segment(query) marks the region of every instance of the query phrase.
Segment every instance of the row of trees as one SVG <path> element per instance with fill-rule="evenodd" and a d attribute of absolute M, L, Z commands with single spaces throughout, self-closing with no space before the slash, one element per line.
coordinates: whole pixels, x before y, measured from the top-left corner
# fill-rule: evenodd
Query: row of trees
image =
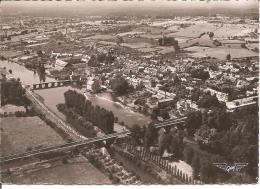
<path fill-rule="evenodd" d="M 57 107 L 58 110 L 64 114 L 65 114 L 66 118 L 66 121 L 72 125 L 76 130 L 76 131 L 85 136 L 89 138 L 92 138 L 96 136 L 96 132 L 92 123 L 83 118 L 83 117 L 76 113 L 71 109 L 66 108 L 65 104 L 58 104 Z"/>
<path fill-rule="evenodd" d="M 133 140 L 136 145 L 142 145 L 146 148 L 149 149 L 149 148 L 157 145 L 158 143 L 158 152 L 161 156 L 163 154 L 166 149 L 169 153 L 170 153 L 174 154 L 176 158 L 181 158 L 182 156 L 183 146 L 184 148 L 183 140 L 184 136 L 186 136 L 185 132 L 182 130 L 176 130 L 174 129 L 169 132 L 165 133 L 166 132 L 160 132 L 155 128 L 153 124 L 149 124 L 148 127 L 140 127 L 139 125 L 135 125 L 134 124 L 132 128 L 130 128 L 131 134 Z"/>
<path fill-rule="evenodd" d="M 65 101 L 66 108 L 72 109 L 74 112 L 81 116 L 85 119 L 91 122 L 95 125 L 96 125 L 102 130 L 106 133 L 111 133 L 113 132 L 114 122 L 114 113 L 98 106 L 96 106 L 92 105 L 91 101 L 87 100 L 84 95 L 73 90 L 68 90 L 68 91 L 64 93 Z"/>
<path fill-rule="evenodd" d="M 215 131 L 225 131 L 231 128 L 234 123 L 234 119 L 231 114 L 231 113 L 226 112 L 226 109 L 222 107 L 213 107 L 210 109 L 212 109 L 210 113 L 209 114 L 206 110 L 193 112 L 188 113 L 186 122 L 188 135 L 193 136 L 196 132 L 200 133 L 203 130 L 207 129 L 211 129 L 213 128 L 217 130 Z"/>

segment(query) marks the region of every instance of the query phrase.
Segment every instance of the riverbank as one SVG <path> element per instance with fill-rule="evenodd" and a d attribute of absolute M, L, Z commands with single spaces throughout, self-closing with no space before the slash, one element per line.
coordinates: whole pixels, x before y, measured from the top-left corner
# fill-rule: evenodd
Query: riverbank
<path fill-rule="evenodd" d="M 137 124 L 141 126 L 143 126 L 147 125 L 151 122 L 151 118 L 143 114 L 138 112 L 130 106 L 129 106 L 121 101 L 120 98 L 116 97 L 113 93 L 114 92 L 108 91 L 110 92 L 99 93 L 94 95 L 87 92 L 85 94 L 86 97 L 90 100 L 97 105 L 106 109 L 107 109 L 111 110 L 118 119 L 118 123 L 121 125 L 128 127 L 126 128 L 130 128 L 134 125 Z"/>
<path fill-rule="evenodd" d="M 124 124 L 130 127 L 134 125 L 134 124 L 138 124 L 142 126 L 144 125 L 148 125 L 151 120 L 150 118 L 139 113 L 132 111 L 131 108 L 125 106 L 115 99 L 111 93 L 105 93 L 98 94 L 94 96 L 90 94 L 86 93 L 87 97 L 93 104 L 113 112 L 116 118 L 118 118 L 118 122 L 124 122 Z M 46 106 L 59 116 L 63 117 L 59 111 L 57 110 L 56 105 L 60 103 L 64 103 L 64 92 L 69 89 L 74 89 L 70 87 L 60 87 L 58 88 L 45 89 L 34 91 L 38 94 L 43 98 Z M 11 69 L 16 77 L 19 77 L 21 81 L 24 85 L 30 85 L 34 83 L 40 83 L 39 76 L 26 68 L 16 63 L 9 63 L 6 61 L 0 61 L 0 65 L 7 68 L 7 70 Z M 46 81 L 56 81 L 52 78 L 46 77 Z M 79 90 L 83 93 L 85 92 L 84 89 Z"/>

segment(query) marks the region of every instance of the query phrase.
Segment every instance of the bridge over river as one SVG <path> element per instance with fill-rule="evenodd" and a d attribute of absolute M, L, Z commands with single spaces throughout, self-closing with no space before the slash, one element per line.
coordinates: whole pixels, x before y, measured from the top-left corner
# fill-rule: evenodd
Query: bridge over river
<path fill-rule="evenodd" d="M 131 133 L 119 133 L 108 135 L 104 137 L 98 138 L 88 139 L 77 132 L 58 116 L 56 112 L 52 109 L 50 111 L 50 106 L 46 104 L 47 99 L 44 99 L 44 103 L 39 100 L 36 95 L 32 90 L 43 92 L 46 90 L 56 90 L 53 88 L 60 87 L 59 90 L 63 88 L 60 86 L 68 86 L 76 82 L 71 80 L 55 81 L 54 79 L 46 77 L 46 82 L 40 83 L 39 79 L 33 72 L 28 70 L 22 66 L 15 63 L 2 62 L 0 63 L 7 67 L 7 69 L 12 69 L 15 76 L 18 76 L 21 80 L 26 90 L 26 95 L 32 102 L 35 107 L 38 108 L 45 117 L 54 122 L 58 129 L 63 131 L 73 142 L 66 144 L 71 149 L 78 146 L 83 146 L 92 142 L 100 141 L 104 141 L 110 138 L 115 138 L 125 136 Z M 130 111 L 124 107 L 119 106 L 111 97 L 111 100 L 106 97 L 102 96 L 97 96 L 95 97 L 89 97 L 93 104 L 98 105 L 112 111 L 116 116 L 130 126 L 137 122 L 142 124 L 147 124 L 150 120 L 142 115 Z M 48 153 L 50 149 L 39 149 L 39 152 L 26 152 L 26 154 L 17 154 L 12 157 L 1 157 L 1 161 L 5 162 L 21 158 L 31 157 L 38 154 L 44 153 Z M 178 118 L 155 124 L 156 128 L 168 127 L 184 125 L 184 118 Z M 54 92 L 47 91 L 49 97 L 56 96 L 54 97 L 61 98 L 59 95 L 64 96 L 63 95 L 63 91 L 61 90 L 58 95 Z M 56 107 L 56 101 L 49 101 L 48 104 L 52 104 Z M 53 147 L 52 150 L 57 149 L 61 149 L 60 145 L 58 147 Z M 62 149 L 69 149 L 63 146 Z M 44 90 L 36 90 L 38 89 L 46 89 Z"/>
<path fill-rule="evenodd" d="M 46 82 L 36 83 L 32 84 L 32 89 L 35 90 L 50 88 L 60 87 L 67 86 L 72 84 L 76 84 L 78 82 L 75 80 L 60 80 L 56 81 L 52 81 Z"/>

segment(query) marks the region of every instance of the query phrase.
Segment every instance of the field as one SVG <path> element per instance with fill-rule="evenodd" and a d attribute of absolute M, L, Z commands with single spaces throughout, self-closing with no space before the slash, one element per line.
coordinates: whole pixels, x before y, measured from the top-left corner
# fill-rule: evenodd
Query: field
<path fill-rule="evenodd" d="M 193 46 L 194 47 L 185 48 L 186 51 L 190 51 L 191 53 L 189 54 L 193 57 L 208 57 L 206 56 L 214 57 L 225 61 L 227 54 L 231 54 L 231 58 L 236 58 L 249 57 L 258 56 L 258 53 L 246 49 L 240 48 L 233 48 L 221 47 L 211 48 L 207 47 Z"/>
<path fill-rule="evenodd" d="M 82 157 L 77 158 L 69 159 L 69 163 L 65 164 L 58 162 L 53 163 L 52 167 L 47 168 L 43 169 L 17 176 L 16 175 L 12 176 L 12 184 L 61 184 L 65 185 L 70 184 L 70 185 L 77 184 L 111 184 L 110 180 L 102 173 L 90 164 L 87 160 Z"/>
<path fill-rule="evenodd" d="M 91 40 L 108 40 L 115 39 L 115 36 L 111 35 L 105 35 L 99 34 L 101 35 L 94 35 L 86 38 L 84 39 Z"/>
<path fill-rule="evenodd" d="M 162 54 L 173 53 L 175 52 L 175 49 L 172 47 L 157 47 L 158 50 L 159 48 L 158 53 Z"/>
<path fill-rule="evenodd" d="M 143 42 L 139 42 L 135 43 L 122 43 L 121 46 L 123 46 L 135 49 L 144 48 L 148 48 L 152 46 L 151 44 Z"/>
<path fill-rule="evenodd" d="M 38 117 L 23 117 L 19 118 L 15 117 L 8 117 L 6 118 L 2 118 L 0 127 L 1 129 L 1 150 L 3 156 L 24 152 L 30 149 L 36 149 L 38 148 L 58 145 L 65 143 L 65 141 L 51 128 L 47 125 Z"/>
<path fill-rule="evenodd" d="M 187 28 L 183 28 L 178 31 L 179 32 L 174 33 L 175 36 L 197 37 L 202 33 L 205 32 L 214 32 L 214 38 L 216 39 L 220 39 L 227 38 L 233 36 L 239 36 L 244 35 L 252 31 L 257 28 L 257 25 L 253 25 L 235 24 L 223 24 L 223 26 L 222 26 L 219 24 L 215 24 L 204 22 L 200 22 L 202 23 L 197 23 Z"/>
<path fill-rule="evenodd" d="M 149 24 L 149 26 L 140 26 L 128 32 L 120 33 L 118 35 L 122 36 L 124 41 L 120 46 L 127 47 L 135 50 L 141 53 L 150 54 L 154 52 L 161 54 L 174 53 L 174 49 L 171 47 L 159 47 L 157 40 L 163 36 L 162 35 L 175 37 L 177 41 L 178 40 L 180 48 L 188 51 L 192 51 L 191 56 L 196 57 L 203 57 L 208 56 L 215 57 L 224 60 L 230 51 L 231 57 L 236 58 L 248 56 L 256 56 L 256 53 L 245 49 L 240 48 L 240 44 L 234 45 L 230 45 L 229 44 L 230 48 L 226 47 L 218 47 L 213 43 L 216 39 L 220 41 L 226 40 L 231 37 L 238 36 L 245 36 L 252 32 L 257 28 L 257 24 L 249 24 L 215 23 L 211 23 L 205 20 L 158 20 Z M 116 46 L 115 40 L 115 36 L 112 34 L 108 34 L 104 35 L 97 35 L 86 38 L 92 40 L 99 40 L 99 44 L 107 45 Z M 206 33 L 209 32 L 214 32 L 213 40 L 209 38 L 208 33 L 203 36 L 199 37 L 202 33 Z M 184 26 L 180 27 L 182 23 Z M 204 48 L 206 47 L 212 47 L 210 48 Z M 190 47 L 195 45 L 195 47 Z"/>
<path fill-rule="evenodd" d="M 0 113 L 3 114 L 5 113 L 3 112 L 11 113 L 15 113 L 16 111 L 20 111 L 25 112 L 26 111 L 24 107 L 22 106 L 17 106 L 9 104 L 6 105 L 1 107 L 0 109 Z M 1 93 L 1 88 L 0 91 Z"/>
<path fill-rule="evenodd" d="M 57 88 L 52 88 L 41 90 L 35 90 L 34 92 L 38 95 L 43 99 L 44 99 L 43 103 L 53 112 L 60 118 L 64 121 L 66 121 L 66 118 L 64 114 L 59 111 L 58 110 L 56 106 L 56 105 L 60 103 L 65 103 L 64 94 L 67 90 L 72 89 L 71 87 L 59 87 Z M 50 95 L 50 93 L 56 94 L 54 95 Z"/>

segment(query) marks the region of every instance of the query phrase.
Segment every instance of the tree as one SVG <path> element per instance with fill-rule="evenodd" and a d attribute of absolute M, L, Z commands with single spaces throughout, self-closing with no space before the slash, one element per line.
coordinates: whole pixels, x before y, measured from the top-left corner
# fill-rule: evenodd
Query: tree
<path fill-rule="evenodd" d="M 188 146 L 187 145 L 184 149 L 183 153 L 185 161 L 189 164 L 193 163 L 192 162 L 193 156 L 194 156 L 194 152 L 192 148 Z"/>
<path fill-rule="evenodd" d="M 110 51 L 109 51 L 106 56 L 105 59 L 105 61 L 107 64 L 111 64 L 115 59 L 114 55 L 113 57 L 112 55 Z"/>
<path fill-rule="evenodd" d="M 170 119 L 170 116 L 167 110 L 166 109 L 162 109 L 160 113 L 161 117 L 164 119 Z"/>
<path fill-rule="evenodd" d="M 220 106 L 220 104 L 217 97 L 214 94 L 213 96 L 209 94 L 207 94 L 203 96 L 198 102 L 198 104 L 197 102 L 199 108 L 207 108 L 216 107 Z"/>
<path fill-rule="evenodd" d="M 119 78 L 121 79 L 117 79 L 116 83 L 113 87 L 113 90 L 119 95 L 123 95 L 127 93 L 130 89 L 131 88 L 129 84 L 124 78 Z"/>
<path fill-rule="evenodd" d="M 145 131 L 144 139 L 145 147 L 149 147 L 155 144 L 155 142 L 158 136 L 157 135 L 157 131 L 155 127 L 154 128 L 154 124 L 150 123 Z"/>
<path fill-rule="evenodd" d="M 98 79 L 95 79 L 91 87 L 92 87 L 93 92 L 96 93 L 100 91 L 101 87 L 100 83 Z"/>
<path fill-rule="evenodd" d="M 200 158 L 196 155 L 194 155 L 192 159 L 192 161 L 191 165 L 193 169 L 193 175 L 194 179 L 198 179 L 198 178 L 200 171 L 201 164 L 200 163 Z"/>
<path fill-rule="evenodd" d="M 2 80 L 1 83 L 1 104 L 4 105 L 10 103 L 10 104 L 19 105 L 24 105 L 26 101 L 25 100 L 25 90 L 22 86 L 20 80 L 12 79 L 10 80 Z M 10 73 L 13 73 L 11 72 L 13 71 L 9 70 Z"/>
<path fill-rule="evenodd" d="M 192 90 L 191 95 L 191 100 L 197 102 L 198 101 L 201 94 L 200 90 L 196 88 L 197 89 Z"/>
<path fill-rule="evenodd" d="M 97 56 L 93 55 L 92 54 L 88 62 L 88 66 L 95 67 L 97 67 L 99 64 L 98 59 L 97 61 Z"/>
<path fill-rule="evenodd" d="M 158 42 L 160 46 L 173 46 L 177 52 L 178 51 L 179 51 L 180 48 L 177 39 L 176 41 L 174 37 L 168 37 L 164 36 L 161 38 L 159 38 Z"/>
<path fill-rule="evenodd" d="M 169 147 L 169 151 L 173 153 L 174 153 L 175 157 L 178 158 L 182 158 L 183 154 L 184 145 L 183 140 L 184 136 L 181 132 L 180 130 L 176 132 L 172 131 L 171 134 L 172 136 L 171 141 Z"/>
<path fill-rule="evenodd" d="M 154 87 L 152 88 L 156 87 L 156 82 L 153 78 L 151 81 L 151 87 Z"/>
<path fill-rule="evenodd" d="M 86 100 L 86 99 L 84 95 L 75 91 L 69 90 L 68 91 L 64 93 L 65 100 L 65 104 L 68 110 L 69 110 L 77 116 L 80 115 L 80 116 L 96 125 L 102 130 L 106 133 L 111 133 L 113 132 L 114 122 L 114 115 L 112 112 L 98 106 L 93 106 L 91 102 L 92 101 Z M 73 119 L 75 118 L 73 116 L 68 113 L 67 115 Z"/>
<path fill-rule="evenodd" d="M 207 71 L 202 70 L 204 69 L 192 69 L 191 72 L 191 77 L 200 79 L 204 81 L 205 81 L 210 78 L 209 72 Z"/>
<path fill-rule="evenodd" d="M 247 44 L 242 43 L 241 46 L 241 48 L 247 48 L 246 45 Z"/>
<path fill-rule="evenodd" d="M 227 54 L 226 58 L 229 62 L 231 59 L 231 55 L 229 54 Z"/>
<path fill-rule="evenodd" d="M 106 58 L 106 54 L 102 53 L 100 54 L 98 54 L 97 57 L 97 61 L 101 63 L 105 62 Z"/>
<path fill-rule="evenodd" d="M 132 138 L 134 139 L 135 144 L 139 145 L 141 142 L 142 134 L 141 127 L 139 125 L 135 124 L 130 128 Z"/>
<path fill-rule="evenodd" d="M 212 40 L 214 36 L 214 34 L 215 33 L 211 32 L 209 34 L 210 39 Z"/>
<path fill-rule="evenodd" d="M 156 107 L 156 109 L 155 107 L 152 111 L 151 117 L 153 120 L 157 119 L 157 116 L 158 118 L 160 111 L 159 112 L 159 108 Z"/>
<path fill-rule="evenodd" d="M 116 42 L 119 47 L 120 45 L 120 44 L 124 42 L 123 37 L 118 35 L 116 37 Z"/>
<path fill-rule="evenodd" d="M 193 136 L 196 131 L 196 130 L 200 128 L 202 124 L 202 115 L 200 111 L 195 111 L 197 112 L 192 112 L 188 113 L 186 121 L 187 131 L 189 136 Z"/>
<path fill-rule="evenodd" d="M 212 179 L 211 174 L 214 174 L 214 172 L 212 172 L 212 165 L 209 160 L 205 159 L 203 159 L 202 162 L 203 162 L 200 167 L 200 178 L 203 182 L 208 183 L 212 183 Z"/>
<path fill-rule="evenodd" d="M 159 153 L 160 155 L 164 155 L 163 154 L 166 148 L 167 149 L 168 149 L 171 141 L 172 136 L 168 133 L 166 133 L 162 132 L 158 139 Z"/>

